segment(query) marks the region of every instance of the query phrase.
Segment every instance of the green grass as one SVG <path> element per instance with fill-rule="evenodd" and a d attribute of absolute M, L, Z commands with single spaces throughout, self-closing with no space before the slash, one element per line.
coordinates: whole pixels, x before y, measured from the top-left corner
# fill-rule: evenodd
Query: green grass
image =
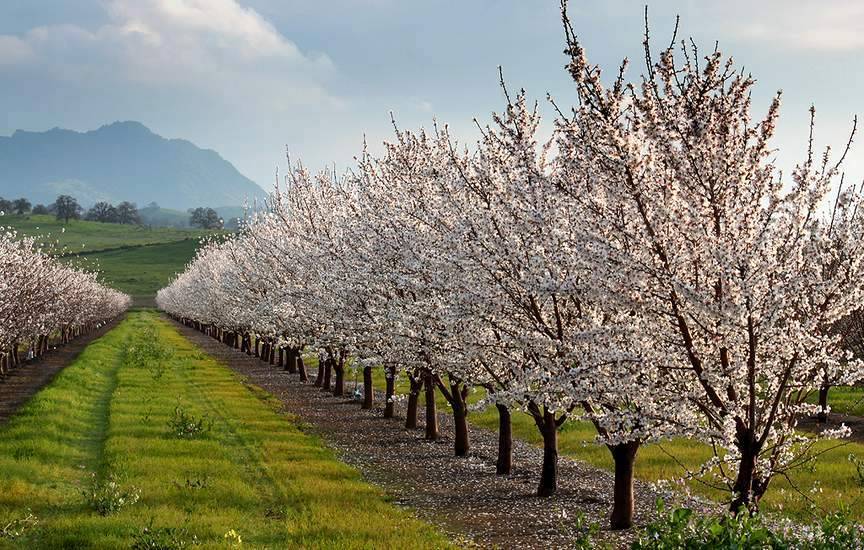
<path fill-rule="evenodd" d="M 154 296 L 157 291 L 168 284 L 175 274 L 182 271 L 187 263 L 193 259 L 199 241 L 190 239 L 175 242 L 143 246 L 121 250 L 113 250 L 80 255 L 66 260 L 78 265 L 101 271 L 104 278 L 111 286 L 140 299 Z"/>
<path fill-rule="evenodd" d="M 262 390 L 244 385 L 234 373 L 197 349 L 166 322 L 150 312 L 133 312 L 120 326 L 89 346 L 51 385 L 36 396 L 0 430 L 0 527 L 32 511 L 39 523 L 14 542 L 0 539 L 0 547 L 41 548 L 129 548 L 148 526 L 188 543 L 195 537 L 206 548 L 231 547 L 224 535 L 233 530 L 242 538 L 244 548 L 274 548 L 426 548 L 447 546 L 447 542 L 436 530 L 389 503 L 381 491 L 363 481 L 357 472 L 339 461 L 316 438 L 299 431 L 293 419 L 277 411 L 277 402 Z M 83 494 L 94 478 L 101 483 L 114 478 L 122 491 L 138 491 L 141 500 L 104 517 L 93 510 Z M 169 421 L 178 405 L 196 418 L 207 418 L 212 427 L 190 439 L 178 439 L 169 428 Z M 159 378 L 155 359 L 140 367 L 132 359 L 146 341 L 147 327 L 153 327 L 169 353 L 161 362 L 165 372 Z"/>
<path fill-rule="evenodd" d="M 828 402 L 832 413 L 847 414 L 858 416 L 864 416 L 864 388 L 860 387 L 844 386 L 838 386 L 830 388 L 828 396 Z M 818 395 L 815 391 L 810 397 L 808 401 L 812 403 L 818 403 Z"/>
<path fill-rule="evenodd" d="M 858 521 L 864 521 L 864 482 L 859 476 L 855 465 L 848 460 L 851 453 L 864 461 L 864 444 L 848 443 L 829 451 L 838 442 L 825 441 L 817 443 L 817 449 L 826 451 L 812 467 L 798 469 L 790 474 L 790 481 L 777 477 L 772 483 L 762 503 L 762 509 L 781 514 L 794 520 L 811 521 L 823 516 L 823 511 L 836 511 L 839 503 L 849 507 L 852 517 Z M 636 477 L 651 482 L 682 478 L 687 472 L 679 463 L 694 471 L 711 456 L 710 447 L 683 438 L 645 446 L 639 450 L 636 463 Z M 613 466 L 609 450 L 595 442 L 596 431 L 588 421 L 570 420 L 563 426 L 559 435 L 559 451 L 561 455 L 580 460 L 611 471 Z M 512 415 L 513 436 L 541 447 L 542 439 L 533 420 L 527 413 L 518 412 Z M 469 414 L 469 421 L 473 425 L 494 431 L 498 428 L 497 409 L 491 407 L 483 411 L 474 411 Z M 725 495 L 697 481 L 690 481 L 687 485 L 694 494 L 709 498 L 719 498 Z M 383 369 L 374 369 L 374 380 L 379 399 L 385 385 Z M 397 381 L 397 393 L 406 394 L 408 387 L 407 378 L 403 375 Z M 436 401 L 440 411 L 449 412 L 449 406 L 438 391 Z M 830 399 L 834 408 L 843 394 L 839 389 L 831 389 Z M 481 389 L 469 395 L 469 404 L 477 403 L 485 396 Z M 348 371 L 346 389 L 353 388 L 354 373 Z M 315 358 L 310 356 L 308 361 L 311 375 L 318 364 Z M 421 418 L 425 400 L 421 391 L 419 407 Z M 806 499 L 797 492 L 795 486 L 807 495 Z M 859 396 L 861 390 L 850 389 Z M 540 464 L 535 465 L 538 477 Z"/>
<path fill-rule="evenodd" d="M 67 225 L 48 215 L 7 215 L 0 218 L 0 226 L 15 228 L 20 234 L 37 237 L 47 246 L 49 251 L 60 254 L 67 253 L 74 254 L 149 244 L 172 242 L 198 238 L 207 234 L 205 231 L 164 227 L 153 227 L 103 223 L 78 220 L 71 220 Z"/>

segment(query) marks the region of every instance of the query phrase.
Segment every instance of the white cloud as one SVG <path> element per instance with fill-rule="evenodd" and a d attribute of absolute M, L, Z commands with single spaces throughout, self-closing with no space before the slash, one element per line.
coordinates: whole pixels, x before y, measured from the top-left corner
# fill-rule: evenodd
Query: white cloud
<path fill-rule="evenodd" d="M 33 53 L 28 43 L 20 38 L 13 36 L 4 36 L 0 35 L 0 65 L 12 65 L 26 62 L 32 58 Z"/>
<path fill-rule="evenodd" d="M 818 2 L 807 0 L 795 0 L 754 2 L 738 0 L 728 3 L 717 4 L 711 8 L 718 17 L 714 20 L 743 40 L 770 44 L 786 49 L 838 52 L 858 50 L 864 48 L 864 3 L 859 0 L 829 0 Z"/>
<path fill-rule="evenodd" d="M 235 0 L 108 0 L 105 7 L 110 22 L 93 29 L 72 25 L 55 25 L 33 28 L 22 36 L 0 35 L 0 65 L 34 68 L 64 80 L 72 79 L 129 82 L 161 88 L 172 87 L 235 99 L 253 94 L 257 100 L 277 104 L 338 104 L 339 100 L 328 93 L 325 85 L 335 72 L 332 62 L 325 54 L 305 53 L 252 9 L 242 6 Z"/>

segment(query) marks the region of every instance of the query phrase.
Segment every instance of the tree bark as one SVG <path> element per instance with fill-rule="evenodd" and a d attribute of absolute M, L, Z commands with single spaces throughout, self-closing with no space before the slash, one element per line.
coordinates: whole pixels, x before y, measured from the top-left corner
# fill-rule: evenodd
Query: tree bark
<path fill-rule="evenodd" d="M 544 444 L 542 468 L 540 481 L 537 492 L 537 496 L 544 497 L 551 496 L 557 491 L 558 457 L 557 434 L 557 427 L 554 413 L 547 411 L 544 406 L 544 411 L 542 420 L 539 424 L 542 426 L 541 430 Z"/>
<path fill-rule="evenodd" d="M 613 508 L 610 520 L 610 527 L 614 530 L 627 529 L 633 526 L 634 502 L 633 483 L 635 458 L 640 445 L 638 441 L 614 445 L 609 447 L 612 454 L 615 466 L 615 476 Z"/>
<path fill-rule="evenodd" d="M 468 410 L 465 399 L 467 392 L 460 383 L 451 383 L 451 393 L 452 401 L 451 406 L 453 413 L 455 435 L 454 440 L 454 452 L 455 456 L 467 456 L 470 446 L 467 419 Z"/>
<path fill-rule="evenodd" d="M 755 474 L 756 461 L 759 451 L 756 441 L 755 435 L 751 429 L 739 428 L 736 435 L 736 444 L 740 453 L 740 458 L 738 472 L 733 487 L 734 497 L 730 505 L 730 511 L 736 513 L 743 508 L 753 511 L 758 504 L 758 500 L 764 490 L 756 483 Z"/>
<path fill-rule="evenodd" d="M 297 374 L 298 361 L 300 361 L 300 351 L 299 347 L 290 347 L 286 349 L 286 364 L 285 369 L 291 374 Z"/>
<path fill-rule="evenodd" d="M 314 383 L 314 387 L 323 387 L 324 374 L 326 367 L 326 358 L 323 362 L 320 354 L 318 362 L 316 379 Z"/>
<path fill-rule="evenodd" d="M 817 415 L 817 422 L 822 423 L 826 423 L 828 420 L 828 411 L 827 413 L 828 397 L 830 386 L 826 383 L 824 381 L 819 390 L 819 405 L 821 410 Z"/>
<path fill-rule="evenodd" d="M 363 372 L 364 400 L 362 405 L 362 409 L 370 409 L 373 407 L 374 399 L 374 394 L 372 370 L 372 366 L 364 366 Z"/>
<path fill-rule="evenodd" d="M 507 406 L 500 404 L 495 404 L 499 414 L 498 452 L 496 464 L 496 474 L 501 475 L 510 475 L 512 468 L 512 435 L 511 414 Z"/>
<path fill-rule="evenodd" d="M 333 360 L 329 352 L 325 360 L 324 375 L 324 380 L 322 386 L 323 390 L 330 391 L 331 389 L 331 380 L 332 374 Z"/>
<path fill-rule="evenodd" d="M 409 375 L 410 385 L 406 414 L 406 429 L 413 429 L 417 428 L 418 407 L 419 395 L 423 383 L 421 378 L 416 379 L 412 376 Z"/>
<path fill-rule="evenodd" d="M 435 397 L 435 383 L 431 371 L 427 371 L 424 376 L 425 394 L 425 440 L 436 441 L 439 437 L 436 402 Z"/>
<path fill-rule="evenodd" d="M 339 351 L 338 358 L 333 358 L 333 368 L 335 372 L 335 377 L 334 390 L 333 392 L 334 396 L 344 396 L 344 367 L 345 361 L 344 352 Z"/>
<path fill-rule="evenodd" d="M 386 386 L 385 393 L 385 400 L 384 418 L 392 418 L 395 413 L 395 405 L 394 401 L 395 391 L 395 369 L 389 367 L 385 367 Z"/>
<path fill-rule="evenodd" d="M 308 376 L 302 356 L 302 355 L 299 351 L 297 354 L 297 365 L 299 372 L 300 382 L 308 382 Z"/>

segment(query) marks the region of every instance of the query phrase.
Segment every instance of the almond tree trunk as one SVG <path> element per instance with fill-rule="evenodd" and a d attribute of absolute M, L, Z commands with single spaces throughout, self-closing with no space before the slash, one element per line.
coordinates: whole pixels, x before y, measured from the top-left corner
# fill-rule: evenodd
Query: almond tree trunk
<path fill-rule="evenodd" d="M 512 433 L 511 414 L 507 406 L 500 404 L 496 404 L 499 418 L 498 443 L 498 451 L 496 465 L 496 474 L 501 475 L 510 475 L 512 468 Z"/>
<path fill-rule="evenodd" d="M 418 425 L 418 408 L 419 396 L 423 383 L 421 378 L 415 378 L 409 374 L 410 386 L 407 404 L 405 429 L 415 429 Z"/>
<path fill-rule="evenodd" d="M 335 380 L 333 394 L 335 396 L 344 396 L 344 366 L 345 360 L 343 352 L 339 352 L 338 358 L 334 358 L 332 362 L 335 373 Z"/>
<path fill-rule="evenodd" d="M 817 421 L 820 423 L 826 423 L 828 420 L 828 414 L 827 410 L 828 402 L 828 397 L 830 386 L 825 380 L 819 390 L 819 403 L 820 411 L 817 415 Z"/>
<path fill-rule="evenodd" d="M 431 371 L 427 371 L 424 376 L 425 396 L 425 440 L 437 440 L 440 434 L 438 429 L 437 410 L 435 396 L 435 385 Z"/>
<path fill-rule="evenodd" d="M 628 529 L 633 525 L 634 503 L 633 483 L 635 458 L 640 445 L 638 441 L 619 444 L 609 447 L 613 457 L 615 466 L 615 476 L 613 508 L 610 520 L 610 526 L 612 530 Z"/>
<path fill-rule="evenodd" d="M 740 453 L 738 472 L 733 487 L 734 497 L 730 505 L 730 511 L 736 513 L 743 508 L 753 511 L 758 505 L 758 501 L 766 487 L 760 486 L 755 478 L 756 470 L 756 461 L 760 451 L 753 430 L 739 427 L 736 436 L 736 444 Z"/>
<path fill-rule="evenodd" d="M 374 399 L 374 395 L 372 366 L 365 366 L 363 370 L 364 401 L 363 399 L 362 409 L 370 409 L 373 407 Z"/>
<path fill-rule="evenodd" d="M 302 355 L 299 351 L 297 354 L 297 366 L 299 373 L 299 377 L 301 382 L 308 382 L 308 376 L 302 356 Z"/>
<path fill-rule="evenodd" d="M 554 413 L 550 412 L 544 408 L 544 412 L 542 418 L 539 423 L 544 444 L 543 453 L 543 460 L 540 481 L 537 492 L 538 496 L 545 497 L 553 495 L 557 490 L 558 459 L 557 426 Z"/>
<path fill-rule="evenodd" d="M 385 367 L 386 388 L 385 389 L 385 401 L 384 418 L 392 418 L 395 413 L 395 405 L 394 401 L 395 391 L 395 370 L 391 367 Z"/>
<path fill-rule="evenodd" d="M 326 367 L 326 359 L 322 361 L 322 358 L 319 354 L 319 358 L 318 362 L 316 379 L 314 385 L 316 387 L 323 387 L 324 374 Z"/>
<path fill-rule="evenodd" d="M 455 456 L 467 456 L 470 446 L 467 419 L 468 411 L 466 401 L 467 389 L 460 383 L 451 383 L 451 394 L 452 400 L 451 405 L 454 422 L 455 435 L 454 442 L 454 452 Z"/>
<path fill-rule="evenodd" d="M 286 355 L 286 370 L 291 374 L 296 374 L 298 369 L 298 361 L 300 361 L 300 349 L 297 347 L 289 347 L 285 349 Z"/>
<path fill-rule="evenodd" d="M 322 388 L 327 391 L 331 391 L 331 381 L 333 366 L 333 360 L 329 352 L 327 356 L 324 363 L 325 364 L 324 371 L 324 379 L 323 383 Z"/>

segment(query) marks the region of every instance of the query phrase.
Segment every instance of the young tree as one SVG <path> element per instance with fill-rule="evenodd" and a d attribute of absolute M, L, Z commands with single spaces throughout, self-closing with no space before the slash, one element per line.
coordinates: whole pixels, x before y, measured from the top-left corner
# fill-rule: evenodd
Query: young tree
<path fill-rule="evenodd" d="M 31 209 L 31 203 L 28 199 L 24 198 L 20 198 L 13 201 L 12 207 L 16 214 L 21 215 L 27 212 Z"/>
<path fill-rule="evenodd" d="M 82 208 L 78 203 L 76 199 L 68 195 L 59 195 L 55 201 L 54 206 L 54 211 L 57 219 L 68 223 L 70 219 L 79 219 L 82 212 Z"/>
<path fill-rule="evenodd" d="M 219 217 L 218 213 L 214 209 L 210 208 L 199 207 L 194 209 L 189 209 L 190 217 L 190 226 L 197 227 L 204 229 L 221 229 L 223 225 L 223 221 Z"/>
<path fill-rule="evenodd" d="M 116 213 L 117 223 L 132 225 L 141 225 L 141 218 L 138 211 L 137 206 L 133 203 L 127 201 L 123 201 L 116 206 Z"/>
<path fill-rule="evenodd" d="M 85 216 L 85 220 L 105 223 L 118 223 L 118 212 L 116 208 L 108 202 L 101 201 L 94 204 L 87 212 Z"/>

